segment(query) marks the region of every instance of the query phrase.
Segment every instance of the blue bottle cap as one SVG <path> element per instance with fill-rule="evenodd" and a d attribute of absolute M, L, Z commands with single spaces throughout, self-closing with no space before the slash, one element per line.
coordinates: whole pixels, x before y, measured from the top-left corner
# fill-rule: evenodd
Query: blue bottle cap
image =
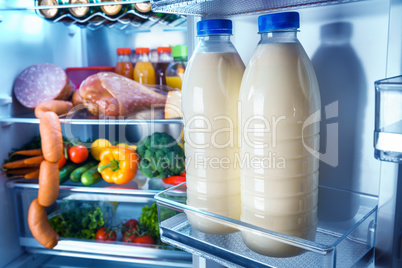
<path fill-rule="evenodd" d="M 298 29 L 300 25 L 299 13 L 297 12 L 283 12 L 285 13 L 280 13 L 263 15 L 258 17 L 258 24 L 259 32 L 263 32 L 281 29 Z"/>
<path fill-rule="evenodd" d="M 213 20 L 202 20 L 197 23 L 197 35 L 222 34 L 232 34 L 232 22 L 231 20 L 223 19 L 215 19 Z"/>

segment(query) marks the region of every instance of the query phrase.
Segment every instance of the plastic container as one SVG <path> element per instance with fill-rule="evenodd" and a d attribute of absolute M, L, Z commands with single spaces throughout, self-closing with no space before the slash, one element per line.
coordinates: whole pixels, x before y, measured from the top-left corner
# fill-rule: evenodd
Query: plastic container
<path fill-rule="evenodd" d="M 115 69 L 115 73 L 122 75 L 128 78 L 133 79 L 133 67 L 130 58 L 131 53 L 131 49 L 129 48 L 117 48 L 117 54 L 118 56 L 116 65 Z"/>
<path fill-rule="evenodd" d="M 83 81 L 88 77 L 99 72 L 114 72 L 115 68 L 116 67 L 106 66 L 93 66 L 89 67 L 74 67 L 66 68 L 66 73 L 75 87 L 75 89 L 78 89 Z"/>
<path fill-rule="evenodd" d="M 319 120 L 314 121 L 314 115 L 320 108 L 320 95 L 317 80 L 310 60 L 297 38 L 297 30 L 299 26 L 299 14 L 295 12 L 262 15 L 257 19 L 261 39 L 245 70 L 240 91 L 239 101 L 241 108 L 241 144 L 240 153 L 243 164 L 241 171 L 241 195 L 242 199 L 241 212 L 241 220 L 269 230 L 314 241 L 317 216 L 317 195 L 319 160 L 318 156 L 319 144 Z M 301 250 L 278 241 L 263 237 L 254 231 L 242 230 L 242 234 L 245 244 L 257 253 L 275 257 L 289 257 L 300 254 Z M 303 220 L 308 215 L 308 220 Z"/>
<path fill-rule="evenodd" d="M 186 162 L 186 167 L 188 186 L 188 201 L 195 207 L 236 219 L 240 219 L 240 188 L 229 190 L 232 185 L 239 185 L 240 176 L 239 171 L 239 166 L 235 164 L 236 155 L 239 151 L 238 144 L 238 114 L 237 103 L 241 80 L 245 67 L 237 51 L 229 39 L 232 33 L 232 22 L 228 20 L 205 20 L 197 23 L 197 31 L 200 41 L 187 67 L 184 77 L 182 91 L 182 107 L 184 119 L 184 131 Z M 212 221 L 207 218 L 191 214 L 189 218 L 191 224 L 199 230 L 207 233 L 222 234 L 235 231 L 234 229 Z M 196 186 L 204 184 L 203 190 Z M 218 195 L 212 192 L 216 190 Z"/>
<path fill-rule="evenodd" d="M 305 267 L 313 268 L 332 267 L 344 268 L 349 267 L 368 267 L 373 263 L 377 213 L 378 197 L 339 189 L 320 186 L 318 192 L 318 205 L 317 217 L 314 212 L 293 217 L 298 221 L 290 220 L 291 216 L 283 218 L 257 218 L 258 214 L 254 214 L 256 221 L 251 224 L 240 221 L 188 205 L 187 204 L 187 188 L 183 184 L 158 193 L 155 197 L 158 203 L 161 238 L 163 242 L 167 243 L 191 253 L 195 253 L 207 259 L 212 260 L 226 267 L 290 267 L 294 268 Z M 260 243 L 281 242 L 282 248 L 278 247 L 274 248 L 283 251 L 283 247 L 287 247 L 300 255 L 287 258 L 279 258 L 262 255 L 252 250 L 244 243 L 242 233 L 245 229 L 260 239 L 251 239 Z M 232 228 L 236 232 L 224 235 L 208 234 L 195 229 L 190 219 L 191 216 L 208 219 L 212 222 Z M 292 225 L 301 224 L 301 231 L 290 234 L 285 234 L 258 227 L 259 221 L 267 221 L 273 225 L 279 225 L 287 228 L 294 229 Z M 316 224 L 317 228 L 304 231 L 302 226 Z M 346 205 L 333 206 L 333 204 L 345 204 L 345 200 L 349 200 Z M 316 237 L 313 242 L 307 237 Z M 349 217 L 344 217 L 345 213 Z"/>
<path fill-rule="evenodd" d="M 172 88 L 176 88 L 181 90 L 183 78 L 187 63 L 188 55 L 187 46 L 185 45 L 177 45 L 172 48 L 172 54 L 174 61 L 170 63 L 167 67 L 166 72 L 166 85 Z"/>
<path fill-rule="evenodd" d="M 171 53 L 171 47 L 158 47 L 157 50 L 158 55 L 158 59 L 155 67 L 156 83 L 158 85 L 167 85 L 166 82 L 166 70 L 168 66 L 172 61 L 173 59 Z"/>
<path fill-rule="evenodd" d="M 134 69 L 134 80 L 140 83 L 144 84 L 155 85 L 156 82 L 155 71 L 149 59 L 150 48 L 136 48 L 136 55 L 137 53 L 136 63 Z"/>

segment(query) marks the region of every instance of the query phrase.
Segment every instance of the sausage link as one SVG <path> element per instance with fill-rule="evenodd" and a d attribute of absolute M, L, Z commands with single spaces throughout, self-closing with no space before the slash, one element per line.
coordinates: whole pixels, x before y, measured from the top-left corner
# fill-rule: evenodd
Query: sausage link
<path fill-rule="evenodd" d="M 28 213 L 28 225 L 31 232 L 34 237 L 40 244 L 49 249 L 53 248 L 58 244 L 59 236 L 50 225 L 47 218 L 47 214 L 45 208 L 39 204 L 38 199 L 34 199 L 31 203 Z"/>
<path fill-rule="evenodd" d="M 35 115 L 37 118 L 41 118 L 45 112 L 49 112 L 50 111 L 55 113 L 58 115 L 63 115 L 68 113 L 72 107 L 73 105 L 71 102 L 62 100 L 48 100 L 40 103 L 36 106 L 35 111 Z"/>
<path fill-rule="evenodd" d="M 59 174 L 58 163 L 52 163 L 46 160 L 43 160 L 40 166 L 39 175 L 39 184 L 38 197 L 38 201 L 41 206 L 47 207 L 53 204 L 56 200 L 58 196 L 59 186 Z"/>
<path fill-rule="evenodd" d="M 63 153 L 63 141 L 62 136 L 61 127 L 58 116 L 53 112 L 45 112 L 41 117 L 39 126 L 41 139 L 41 143 L 43 155 L 45 159 L 50 162 L 54 163 L 58 162 L 61 158 Z"/>

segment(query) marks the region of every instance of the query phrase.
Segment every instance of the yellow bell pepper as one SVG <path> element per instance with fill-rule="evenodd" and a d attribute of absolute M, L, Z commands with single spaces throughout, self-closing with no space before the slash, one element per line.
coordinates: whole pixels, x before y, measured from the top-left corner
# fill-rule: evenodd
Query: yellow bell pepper
<path fill-rule="evenodd" d="M 123 147 L 116 146 L 112 146 L 103 150 L 100 155 L 100 162 L 98 166 L 98 172 L 101 173 L 102 177 L 106 182 L 118 184 L 124 184 L 129 182 L 136 176 L 138 167 L 138 157 L 136 153 L 131 149 Z"/>

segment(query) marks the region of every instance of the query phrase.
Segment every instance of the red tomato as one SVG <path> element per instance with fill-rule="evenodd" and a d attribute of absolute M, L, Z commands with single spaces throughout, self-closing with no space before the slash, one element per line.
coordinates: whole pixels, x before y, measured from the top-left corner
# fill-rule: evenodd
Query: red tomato
<path fill-rule="evenodd" d="M 138 221 L 134 219 L 131 219 L 127 221 L 126 222 L 123 227 L 122 230 L 122 234 L 125 234 L 127 232 L 132 233 L 138 230 L 138 226 L 139 222 Z"/>
<path fill-rule="evenodd" d="M 137 235 L 136 233 L 125 232 L 123 236 L 123 242 L 129 243 L 133 243 L 134 239 L 138 236 Z"/>
<path fill-rule="evenodd" d="M 146 244 L 154 244 L 154 242 L 153 238 L 149 235 L 145 235 L 141 236 L 134 238 L 133 242 L 135 243 Z"/>
<path fill-rule="evenodd" d="M 63 153 L 61 158 L 58 162 L 58 167 L 59 169 L 64 166 L 67 160 L 65 157 L 64 153 Z"/>
<path fill-rule="evenodd" d="M 163 179 L 162 179 L 164 183 L 173 185 L 177 185 L 183 182 L 186 182 L 186 177 L 178 176 L 169 176 L 171 177 L 167 177 Z"/>
<path fill-rule="evenodd" d="M 81 145 L 77 145 L 72 147 L 68 149 L 69 158 L 70 160 L 75 163 L 81 163 L 83 162 L 87 159 L 89 154 L 88 150 L 85 146 Z"/>
<path fill-rule="evenodd" d="M 115 241 L 116 239 L 116 232 L 109 228 L 103 227 L 99 229 L 98 229 L 97 233 L 96 231 L 95 239 L 99 241 Z"/>

